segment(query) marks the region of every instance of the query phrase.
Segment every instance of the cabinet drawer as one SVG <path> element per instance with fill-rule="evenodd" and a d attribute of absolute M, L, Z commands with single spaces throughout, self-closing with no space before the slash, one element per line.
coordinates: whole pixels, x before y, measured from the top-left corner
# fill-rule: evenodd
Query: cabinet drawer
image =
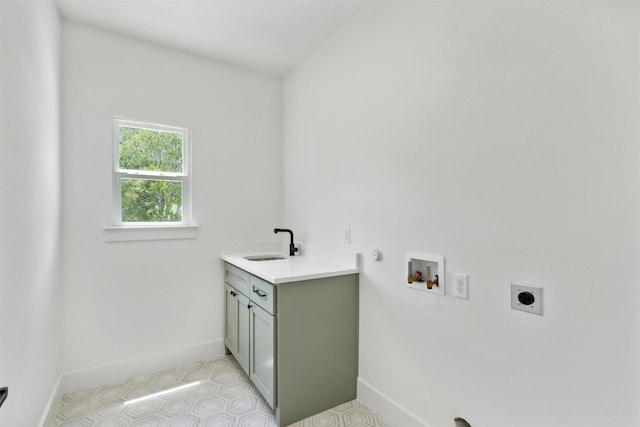
<path fill-rule="evenodd" d="M 225 263 L 225 281 L 232 286 L 246 295 L 250 295 L 251 290 L 249 282 L 250 274 L 230 264 Z"/>
<path fill-rule="evenodd" d="M 271 284 L 257 277 L 250 275 L 250 299 L 271 314 L 275 313 L 274 307 L 275 293 L 275 287 Z"/>

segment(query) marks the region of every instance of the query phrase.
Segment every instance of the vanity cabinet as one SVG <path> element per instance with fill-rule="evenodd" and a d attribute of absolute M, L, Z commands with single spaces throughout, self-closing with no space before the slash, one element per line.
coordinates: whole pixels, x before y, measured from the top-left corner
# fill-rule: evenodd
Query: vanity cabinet
<path fill-rule="evenodd" d="M 283 427 L 356 398 L 358 351 L 358 274 L 352 274 L 272 284 L 229 263 L 225 263 L 226 319 L 225 346 L 247 373 L 260 392 L 275 411 L 278 426 Z"/>

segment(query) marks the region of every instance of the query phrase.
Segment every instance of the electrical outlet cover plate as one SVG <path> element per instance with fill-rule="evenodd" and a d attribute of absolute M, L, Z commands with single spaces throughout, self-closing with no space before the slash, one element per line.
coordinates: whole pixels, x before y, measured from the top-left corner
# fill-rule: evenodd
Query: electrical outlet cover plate
<path fill-rule="evenodd" d="M 511 283 L 511 309 L 519 310 L 535 314 L 542 315 L 542 288 L 514 283 Z"/>
<path fill-rule="evenodd" d="M 453 273 L 453 288 L 454 286 L 453 292 L 454 296 L 460 298 L 464 299 L 468 299 L 468 275 L 457 273 Z"/>

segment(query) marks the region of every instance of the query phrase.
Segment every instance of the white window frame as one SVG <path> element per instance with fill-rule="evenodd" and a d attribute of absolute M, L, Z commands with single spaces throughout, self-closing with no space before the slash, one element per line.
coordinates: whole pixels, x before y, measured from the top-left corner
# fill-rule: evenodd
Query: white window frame
<path fill-rule="evenodd" d="M 113 123 L 113 224 L 115 228 L 177 227 L 191 227 L 191 177 L 190 172 L 191 160 L 189 132 L 188 128 L 172 126 L 130 119 L 114 117 Z M 121 169 L 119 165 L 120 156 L 119 151 L 120 146 L 119 127 L 131 127 L 161 131 L 167 131 L 182 134 L 182 151 L 183 169 L 181 173 L 149 171 L 136 171 Z M 182 182 L 182 222 L 122 222 L 122 180 L 126 178 L 171 181 Z"/>

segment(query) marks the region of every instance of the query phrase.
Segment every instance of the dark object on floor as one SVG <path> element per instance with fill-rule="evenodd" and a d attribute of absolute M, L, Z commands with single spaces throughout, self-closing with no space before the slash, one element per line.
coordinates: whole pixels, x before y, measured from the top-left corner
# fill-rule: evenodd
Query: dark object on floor
<path fill-rule="evenodd" d="M 456 417 L 455 419 L 454 417 L 455 427 L 471 427 L 471 425 L 464 419 L 459 417 Z"/>
<path fill-rule="evenodd" d="M 3 387 L 1 388 L 0 389 L 0 408 L 8 397 L 8 387 Z"/>

